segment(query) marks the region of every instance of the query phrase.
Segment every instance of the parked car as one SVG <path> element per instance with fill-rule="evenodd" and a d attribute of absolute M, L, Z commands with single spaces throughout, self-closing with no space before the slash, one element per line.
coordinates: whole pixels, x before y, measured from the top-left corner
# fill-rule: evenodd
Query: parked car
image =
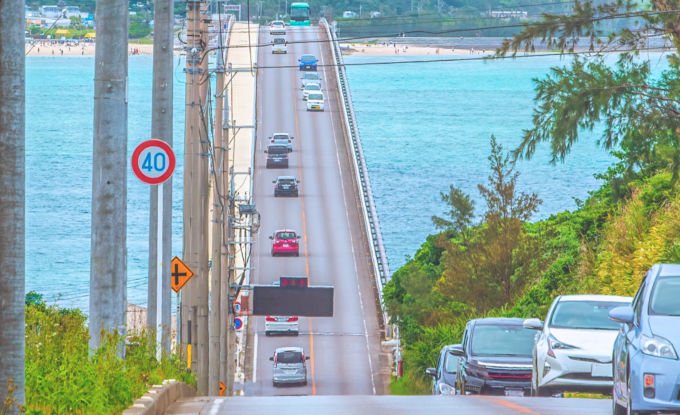
<path fill-rule="evenodd" d="M 291 196 L 298 197 L 299 195 L 298 184 L 301 182 L 293 176 L 280 176 L 272 182 L 275 184 L 274 189 L 274 197 L 283 196 Z"/>
<path fill-rule="evenodd" d="M 308 85 L 312 84 L 321 85 L 322 78 L 320 78 L 319 74 L 315 72 L 308 72 L 304 73 L 301 79 L 302 79 L 302 84 L 301 88 L 303 89 Z"/>
<path fill-rule="evenodd" d="M 274 38 L 272 42 L 272 54 L 280 53 L 287 54 L 287 43 L 285 38 Z"/>
<path fill-rule="evenodd" d="M 317 62 L 318 62 L 314 55 L 303 55 L 299 61 L 300 62 L 299 66 L 301 71 L 309 70 L 312 71 L 316 71 L 317 69 Z"/>
<path fill-rule="evenodd" d="M 524 319 L 514 318 L 485 318 L 468 321 L 463 335 L 462 350 L 454 349 L 450 351 L 461 358 L 457 373 L 456 388 L 460 394 L 484 394 L 514 396 L 524 396 L 530 394 L 532 373 L 531 366 L 531 357 L 536 335 L 535 331 L 523 328 Z"/>
<path fill-rule="evenodd" d="M 613 415 L 651 413 L 673 413 L 680 414 L 680 362 L 677 351 L 680 346 L 680 264 L 656 264 L 647 272 L 630 306 L 613 309 L 609 315 L 612 320 L 621 323 L 613 354 Z"/>
<path fill-rule="evenodd" d="M 275 231 L 273 235 L 268 238 L 273 241 L 272 242 L 271 252 L 272 256 L 290 254 L 295 256 L 299 256 L 299 240 L 302 236 L 296 235 L 296 231 L 284 229 Z"/>
<path fill-rule="evenodd" d="M 270 35 L 286 35 L 286 26 L 284 22 L 282 21 L 274 21 L 270 23 Z"/>
<path fill-rule="evenodd" d="M 304 354 L 304 350 L 300 347 L 283 347 L 276 349 L 274 356 L 270 357 L 270 361 L 273 361 L 273 386 L 275 387 L 281 384 L 298 384 L 307 385 L 307 376 L 306 361 L 310 358 Z"/>
<path fill-rule="evenodd" d="M 266 316 L 265 323 L 265 335 L 269 336 L 273 334 L 291 334 L 296 336 L 299 335 L 299 329 L 298 316 Z M 275 286 L 280 286 L 280 281 L 277 281 L 271 284 Z"/>
<path fill-rule="evenodd" d="M 307 111 L 324 111 L 324 96 L 322 92 L 318 92 L 316 93 L 312 93 L 308 96 L 307 101 Z"/>
<path fill-rule="evenodd" d="M 609 394 L 612 386 L 611 356 L 619 325 L 609 319 L 609 313 L 612 309 L 622 306 L 630 305 L 632 298 L 606 295 L 573 295 L 557 297 L 553 302 L 546 317 L 545 323 L 538 319 L 529 319 L 524 322 L 525 328 L 539 331 L 532 358 L 532 396 L 550 396 L 566 392 L 576 392 Z"/>
<path fill-rule="evenodd" d="M 295 138 L 286 133 L 274 133 L 269 139 L 271 144 L 276 144 L 285 145 L 288 149 L 289 153 L 293 151 L 293 147 L 292 140 Z"/>
<path fill-rule="evenodd" d="M 427 368 L 426 373 L 433 377 L 432 390 L 433 395 L 455 395 L 455 387 L 457 368 L 460 360 L 459 356 L 463 349 L 461 344 L 444 346 L 440 352 L 438 360 L 435 368 Z M 458 354 L 453 354 L 452 350 L 456 350 Z"/>
<path fill-rule="evenodd" d="M 303 100 L 307 100 L 310 93 L 319 93 L 321 92 L 321 88 L 319 85 L 315 84 L 311 84 L 306 86 L 303 90 Z"/>
<path fill-rule="evenodd" d="M 266 168 L 275 167 L 289 168 L 289 162 L 288 149 L 286 145 L 274 144 L 268 146 L 267 150 L 263 151 L 267 154 Z"/>

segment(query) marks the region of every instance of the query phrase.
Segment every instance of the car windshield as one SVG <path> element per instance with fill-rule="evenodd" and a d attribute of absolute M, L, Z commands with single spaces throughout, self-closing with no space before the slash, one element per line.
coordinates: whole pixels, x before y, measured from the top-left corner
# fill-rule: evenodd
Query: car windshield
<path fill-rule="evenodd" d="M 276 238 L 279 239 L 289 240 L 290 239 L 295 239 L 296 235 L 295 232 L 279 232 L 277 233 L 276 234 Z"/>
<path fill-rule="evenodd" d="M 560 301 L 552 315 L 550 324 L 551 328 L 566 329 L 616 330 L 619 330 L 620 324 L 609 319 L 609 313 L 612 309 L 623 306 L 629 305 L 623 302 L 601 301 Z"/>
<path fill-rule="evenodd" d="M 304 74 L 304 79 L 307 80 L 317 80 L 319 79 L 319 75 L 317 73 L 309 72 Z"/>
<path fill-rule="evenodd" d="M 457 373 L 458 358 L 455 356 L 449 353 L 447 353 L 444 365 L 444 369 L 445 369 L 447 373 Z"/>
<path fill-rule="evenodd" d="M 272 154 L 276 155 L 285 154 L 288 152 L 287 147 L 283 146 L 271 146 L 269 147 L 268 148 L 268 154 Z"/>
<path fill-rule="evenodd" d="M 305 8 L 292 8 L 291 11 L 291 18 L 294 20 L 299 20 L 294 18 L 303 18 L 303 20 L 308 18 L 309 16 L 309 9 Z"/>
<path fill-rule="evenodd" d="M 476 325 L 472 337 L 472 355 L 497 356 L 531 356 L 534 345 L 534 341 L 536 332 L 519 325 Z"/>
<path fill-rule="evenodd" d="M 275 135 L 274 134 L 273 139 L 278 140 L 284 139 L 288 139 L 288 136 L 286 135 Z"/>
<path fill-rule="evenodd" d="M 315 100 L 322 101 L 323 99 L 323 95 L 319 94 L 310 94 L 308 98 L 310 100 Z"/>
<path fill-rule="evenodd" d="M 303 61 L 316 61 L 314 55 L 303 55 L 301 59 Z"/>
<path fill-rule="evenodd" d="M 321 87 L 316 84 L 310 84 L 305 87 L 305 89 L 310 90 L 314 90 L 319 91 Z"/>
<path fill-rule="evenodd" d="M 298 351 L 286 351 L 277 353 L 276 358 L 276 362 L 279 364 L 293 364 L 302 362 L 302 353 Z"/>
<path fill-rule="evenodd" d="M 283 44 L 285 43 L 285 39 L 281 38 L 275 38 L 274 41 L 275 44 Z"/>
<path fill-rule="evenodd" d="M 669 277 L 662 277 L 656 280 L 653 292 L 651 296 L 650 307 L 649 311 L 651 315 L 674 316 L 680 316 L 680 301 L 678 300 L 680 297 L 680 276 L 671 276 Z"/>

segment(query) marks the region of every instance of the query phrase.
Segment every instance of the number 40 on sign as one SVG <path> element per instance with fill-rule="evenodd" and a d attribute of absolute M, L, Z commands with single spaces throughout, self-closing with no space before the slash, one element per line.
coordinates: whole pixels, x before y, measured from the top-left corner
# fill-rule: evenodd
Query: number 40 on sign
<path fill-rule="evenodd" d="M 132 160 L 132 168 L 136 177 L 143 182 L 150 185 L 157 185 L 162 183 L 170 178 L 174 170 L 176 161 L 174 153 L 171 147 L 163 141 L 155 139 L 144 141 L 144 142 L 137 146 L 133 153 Z"/>

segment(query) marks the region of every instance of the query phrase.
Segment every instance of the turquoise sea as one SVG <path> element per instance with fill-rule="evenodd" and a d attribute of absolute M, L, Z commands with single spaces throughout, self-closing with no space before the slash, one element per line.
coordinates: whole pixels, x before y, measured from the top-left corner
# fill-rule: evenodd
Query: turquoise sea
<path fill-rule="evenodd" d="M 403 264 L 407 255 L 412 255 L 434 229 L 429 218 L 445 211 L 438 194 L 454 183 L 474 196 L 480 213 L 484 210 L 475 187 L 488 176 L 489 138 L 493 133 L 508 150 L 517 145 L 523 130 L 531 125 L 534 92 L 531 79 L 546 74 L 549 67 L 560 63 L 559 57 L 485 63 L 480 61 L 397 65 L 348 66 L 351 87 L 388 254 L 393 271 Z M 91 193 L 94 57 L 27 57 L 27 290 L 41 291 L 49 301 L 61 294 L 59 302 L 62 306 L 88 309 Z M 565 164 L 553 166 L 548 163 L 548 149 L 543 145 L 534 161 L 520 163 L 520 190 L 537 192 L 544 201 L 537 219 L 575 207 L 574 197 L 582 199 L 599 185 L 592 175 L 604 171 L 613 159 L 598 147 L 591 136 L 578 143 Z M 128 167 L 128 300 L 146 306 L 149 189 L 135 178 Z M 129 157 L 136 145 L 150 136 L 152 56 L 130 56 L 129 65 Z M 181 255 L 182 164 L 184 77 L 181 63 L 175 70 L 174 137 L 178 163 L 174 179 L 174 255 Z M 412 57 L 350 57 L 345 62 L 390 61 Z"/>

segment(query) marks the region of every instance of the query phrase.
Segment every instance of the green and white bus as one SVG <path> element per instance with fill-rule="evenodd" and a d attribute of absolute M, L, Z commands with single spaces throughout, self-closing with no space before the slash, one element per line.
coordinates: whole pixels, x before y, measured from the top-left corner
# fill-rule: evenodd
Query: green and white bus
<path fill-rule="evenodd" d="M 290 13 L 290 20 L 289 24 L 292 26 L 310 26 L 310 16 L 309 5 L 306 3 L 292 3 Z"/>

